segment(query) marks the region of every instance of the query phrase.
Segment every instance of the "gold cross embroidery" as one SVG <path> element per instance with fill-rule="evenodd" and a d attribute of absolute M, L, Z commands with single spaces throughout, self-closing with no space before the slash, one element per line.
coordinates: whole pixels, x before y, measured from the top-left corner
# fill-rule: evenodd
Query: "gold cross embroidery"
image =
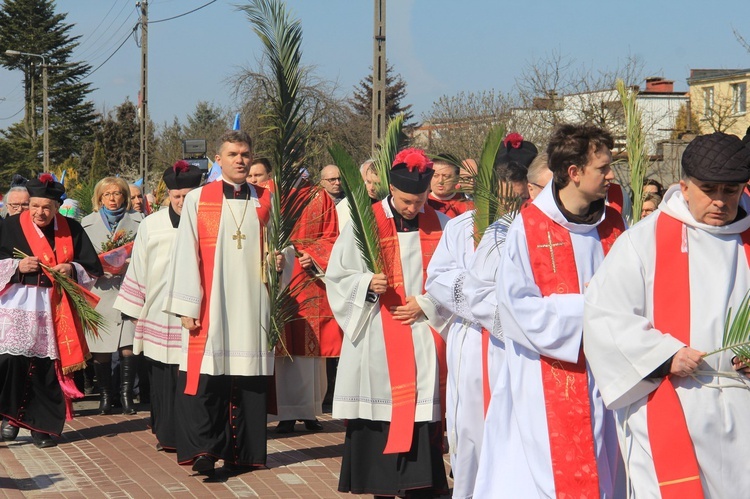
<path fill-rule="evenodd" d="M 240 229 L 238 228 L 236 232 L 232 237 L 232 239 L 237 241 L 237 249 L 242 249 L 242 240 L 246 239 L 245 235 L 241 233 Z"/>
<path fill-rule="evenodd" d="M 552 267 L 553 273 L 556 273 L 556 262 L 554 250 L 554 246 L 564 246 L 564 243 L 562 242 L 553 243 L 551 233 L 548 229 L 547 232 L 548 244 L 537 245 L 537 248 L 549 248 L 551 261 L 552 263 Z"/>
<path fill-rule="evenodd" d="M 61 341 L 61 344 L 67 345 L 66 346 L 68 350 L 68 355 L 72 354 L 71 353 L 70 343 L 73 343 L 73 340 L 69 339 L 67 333 L 65 336 L 65 341 Z"/>

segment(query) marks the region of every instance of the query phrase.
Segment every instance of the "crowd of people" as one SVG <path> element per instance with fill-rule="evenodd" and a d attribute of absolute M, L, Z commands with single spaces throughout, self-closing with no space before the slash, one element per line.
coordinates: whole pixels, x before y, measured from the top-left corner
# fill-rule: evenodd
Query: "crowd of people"
<path fill-rule="evenodd" d="M 158 451 L 175 453 L 177 461 L 200 475 L 213 475 L 219 460 L 227 470 L 248 470 L 266 464 L 267 422 L 276 419 L 275 432 L 324 431 L 319 419 L 326 396 L 332 404 L 332 417 L 347 421 L 338 490 L 381 497 L 436 497 L 450 492 L 442 454 L 449 452 L 454 497 L 729 497 L 750 487 L 745 461 L 750 424 L 750 369 L 739 345 L 725 344 L 730 316 L 750 313 L 747 297 L 750 289 L 750 131 L 743 139 L 719 132 L 694 138 L 682 155 L 682 179 L 667 189 L 651 178 L 644 183 L 641 221 L 628 228 L 630 198 L 614 181 L 611 134 L 595 126 L 564 124 L 555 129 L 544 152 L 515 132 L 503 140 L 494 164 L 500 182 L 518 198 L 520 209 L 502 214 L 483 234 L 460 161 L 446 154 L 431 158 L 418 148 L 403 149 L 394 158 L 384 200 L 377 196 L 382 179 L 371 159 L 359 169 L 371 205 L 351 206 L 337 165 L 321 167 L 318 182 L 302 181 L 297 192 L 310 200 L 295 223 L 291 247 L 268 251 L 268 229 L 273 213 L 273 164 L 253 155 L 253 140 L 241 130 L 224 133 L 216 147 L 222 177 L 207 184 L 199 167 L 180 160 L 163 172 L 169 203 L 152 214 L 140 188 L 113 176 L 98 181 L 92 198 L 94 212 L 77 221 L 60 214 L 65 188 L 48 173 L 32 180 L 16 179 L 5 199 L 7 217 L 0 222 L 0 406 L 3 441 L 15 440 L 21 427 L 29 430 L 36 447 L 52 447 L 72 414 L 71 403 L 96 383 L 100 413 L 135 414 L 134 388 L 150 400 L 150 422 Z M 70 298 L 56 283 L 65 279 L 88 291 L 105 323 L 98 335 L 87 334 Z M 292 305 L 281 338 L 273 346 L 268 275 L 272 271 L 291 292 Z M 372 210 L 379 257 L 373 261 L 363 252 L 360 210 Z M 127 259 L 117 262 L 111 256 L 127 249 Z M 83 387 L 74 376 L 85 371 Z"/>

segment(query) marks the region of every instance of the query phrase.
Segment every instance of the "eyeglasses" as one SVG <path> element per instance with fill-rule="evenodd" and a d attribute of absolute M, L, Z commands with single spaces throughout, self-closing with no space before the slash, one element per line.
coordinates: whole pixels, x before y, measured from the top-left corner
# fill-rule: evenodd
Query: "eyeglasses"
<path fill-rule="evenodd" d="M 15 210 L 23 208 L 29 208 L 29 203 L 8 203 L 7 206 Z"/>
<path fill-rule="evenodd" d="M 327 181 L 331 183 L 334 183 L 341 182 L 341 178 L 339 177 L 334 177 L 336 178 L 323 179 L 321 180 Z"/>
<path fill-rule="evenodd" d="M 122 192 L 118 191 L 114 191 L 116 192 L 106 192 L 102 194 L 103 199 L 104 198 L 122 198 L 123 196 Z"/>

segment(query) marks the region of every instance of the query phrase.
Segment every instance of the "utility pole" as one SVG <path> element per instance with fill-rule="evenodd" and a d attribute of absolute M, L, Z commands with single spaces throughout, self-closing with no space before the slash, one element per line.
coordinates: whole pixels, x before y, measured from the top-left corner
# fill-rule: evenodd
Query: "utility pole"
<path fill-rule="evenodd" d="M 44 55 L 24 52 L 9 49 L 5 51 L 5 54 L 15 56 L 24 55 L 32 57 L 37 57 L 42 59 L 43 110 L 43 166 L 45 172 L 49 172 L 50 165 L 49 162 L 49 131 L 48 108 L 48 66 Z M 36 130 L 34 117 L 35 113 L 34 100 L 34 89 L 33 84 L 34 80 L 33 71 L 33 65 L 32 63 L 31 86 L 31 109 L 30 115 L 33 137 L 36 138 Z"/>
<path fill-rule="evenodd" d="M 43 59 L 42 73 L 43 95 L 43 128 L 44 132 L 43 139 L 43 157 L 44 171 L 49 173 L 50 169 L 49 153 L 50 155 L 49 144 L 49 121 L 48 98 L 48 66 Z"/>
<path fill-rule="evenodd" d="M 140 112 L 139 116 L 140 134 L 140 177 L 143 181 L 142 190 L 145 196 L 148 187 L 147 183 L 148 169 L 148 50 L 148 0 L 142 0 L 135 5 L 141 9 L 141 69 Z"/>
<path fill-rule="evenodd" d="M 372 150 L 375 151 L 377 145 L 384 133 L 386 122 L 386 105 L 385 101 L 386 87 L 386 0 L 374 0 L 374 30 L 373 63 L 372 104 Z"/>

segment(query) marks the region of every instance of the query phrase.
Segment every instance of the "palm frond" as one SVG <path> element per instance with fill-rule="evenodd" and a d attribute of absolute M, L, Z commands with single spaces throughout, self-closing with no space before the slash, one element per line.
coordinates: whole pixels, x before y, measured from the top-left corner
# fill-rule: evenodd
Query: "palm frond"
<path fill-rule="evenodd" d="M 363 180 L 355 162 L 342 146 L 335 144 L 328 150 L 337 166 L 338 165 L 342 181 L 342 186 L 350 206 L 351 222 L 356 242 L 369 270 L 374 273 L 380 273 L 382 266 L 380 256 L 380 247 L 377 238 L 378 232 L 372 205 Z"/>
<path fill-rule="evenodd" d="M 100 338 L 100 331 L 106 329 L 106 321 L 102 314 L 97 311 L 87 297 L 88 291 L 83 288 L 75 281 L 67 275 L 55 270 L 48 266 L 40 263 L 40 266 L 48 272 L 52 276 L 53 285 L 61 295 L 63 294 L 68 296 L 72 311 L 77 315 L 83 329 L 85 333 L 90 335 L 94 338 Z M 14 247 L 14 257 L 22 259 L 30 256 Z"/>
<path fill-rule="evenodd" d="M 399 145 L 403 136 L 402 131 L 404 118 L 404 114 L 399 114 L 389 122 L 386 133 L 378 145 L 375 157 L 375 165 L 377 173 L 380 179 L 380 183 L 376 192 L 377 198 L 382 200 L 389 195 L 389 189 L 390 183 L 389 176 L 392 163 L 399 149 Z"/>
<path fill-rule="evenodd" d="M 703 357 L 705 357 L 731 349 L 733 353 L 743 360 L 750 360 L 750 289 L 745 295 L 738 308 L 736 315 L 732 319 L 732 308 L 730 307 L 727 312 L 724 329 L 721 348 L 708 353 Z"/>
<path fill-rule="evenodd" d="M 310 189 L 300 189 L 301 168 L 305 159 L 305 146 L 310 136 L 311 126 L 307 118 L 304 98 L 300 92 L 304 74 L 301 64 L 302 31 L 300 21 L 292 18 L 281 0 L 253 0 L 248 6 L 240 7 L 246 14 L 264 48 L 264 56 L 272 75 L 266 98 L 268 102 L 266 118 L 267 125 L 261 132 L 270 136 L 272 161 L 276 167 L 272 171 L 273 194 L 269 226 L 266 240 L 268 255 L 273 255 L 290 245 L 295 224 L 310 201 L 314 192 Z M 284 289 L 273 264 L 265 265 L 271 308 L 271 326 L 268 334 L 269 344 L 272 349 L 280 339 L 289 315 L 289 300 L 283 299 L 290 291 Z"/>
<path fill-rule="evenodd" d="M 633 224 L 640 220 L 643 197 L 643 182 L 646 176 L 649 166 L 645 148 L 645 134 L 642 122 L 642 114 L 636 102 L 638 92 L 631 89 L 627 89 L 623 80 L 617 80 L 617 89 L 624 111 L 626 126 L 626 148 L 630 170 L 630 182 L 633 195 L 632 210 L 630 219 Z"/>
<path fill-rule="evenodd" d="M 488 226 L 496 220 L 500 205 L 498 180 L 495 168 L 495 161 L 505 135 L 505 128 L 501 125 L 490 130 L 486 138 L 474 178 L 474 203 L 475 209 L 473 217 L 475 230 L 475 242 L 477 245 Z"/>

